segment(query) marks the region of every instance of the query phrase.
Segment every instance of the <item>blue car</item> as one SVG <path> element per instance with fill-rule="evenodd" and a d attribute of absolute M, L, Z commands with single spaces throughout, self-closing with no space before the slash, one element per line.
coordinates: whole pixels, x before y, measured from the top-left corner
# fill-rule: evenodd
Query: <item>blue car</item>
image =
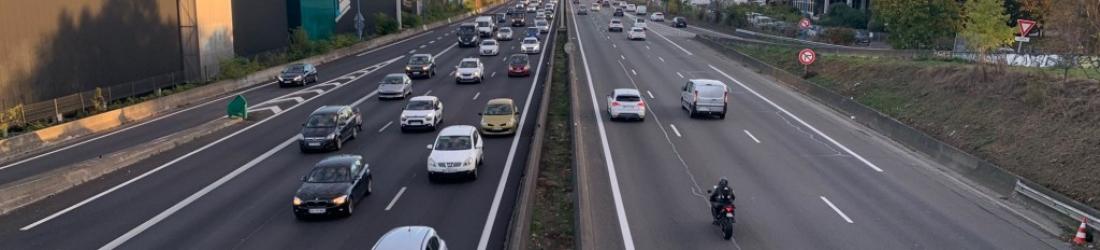
<path fill-rule="evenodd" d="M 523 37 L 535 37 L 536 39 L 539 38 L 540 32 L 538 28 L 536 27 L 528 27 L 525 31 L 525 36 Z"/>

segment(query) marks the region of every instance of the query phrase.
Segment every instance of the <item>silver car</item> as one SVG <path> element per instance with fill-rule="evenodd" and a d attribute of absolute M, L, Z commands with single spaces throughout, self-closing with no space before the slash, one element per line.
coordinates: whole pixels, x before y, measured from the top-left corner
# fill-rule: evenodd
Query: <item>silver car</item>
<path fill-rule="evenodd" d="M 646 105 L 641 94 L 637 89 L 623 88 L 614 89 L 611 94 L 607 96 L 607 111 L 608 115 L 611 120 L 628 119 L 635 119 L 644 121 L 646 114 Z"/>
<path fill-rule="evenodd" d="M 391 230 L 381 237 L 372 248 L 372 250 L 444 250 L 448 249 L 444 240 L 440 238 L 436 230 L 430 227 L 424 226 L 403 226 Z"/>
<path fill-rule="evenodd" d="M 468 82 L 479 83 L 481 82 L 483 78 L 484 68 L 482 62 L 477 58 L 465 58 L 460 61 L 458 66 L 456 66 L 455 77 L 456 83 L 464 83 Z"/>
<path fill-rule="evenodd" d="M 717 80 L 699 79 L 691 79 L 682 87 L 681 98 L 681 105 L 683 109 L 687 110 L 692 118 L 711 115 L 716 115 L 720 119 L 724 119 L 727 112 L 728 98 L 728 90 L 725 84 Z"/>
<path fill-rule="evenodd" d="M 498 29 L 498 31 L 496 36 L 496 40 L 507 41 L 513 40 L 513 32 L 511 28 L 509 27 L 502 27 Z"/>
<path fill-rule="evenodd" d="M 412 81 L 405 73 L 393 73 L 388 75 L 378 84 L 377 93 L 379 99 L 402 99 L 412 94 Z"/>

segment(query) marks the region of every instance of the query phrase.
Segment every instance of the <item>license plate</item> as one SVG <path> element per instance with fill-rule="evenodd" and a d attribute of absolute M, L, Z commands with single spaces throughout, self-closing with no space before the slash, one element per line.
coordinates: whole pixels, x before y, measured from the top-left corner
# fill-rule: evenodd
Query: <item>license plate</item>
<path fill-rule="evenodd" d="M 410 123 L 409 121 L 410 125 L 420 125 L 423 123 L 419 121 L 410 121 Z"/>
<path fill-rule="evenodd" d="M 411 73 L 414 75 L 420 75 L 421 73 L 422 72 L 417 72 L 415 71 Z"/>
<path fill-rule="evenodd" d="M 728 217 L 732 218 L 734 215 L 732 213 L 728 213 L 727 212 L 726 217 Z"/>
<path fill-rule="evenodd" d="M 320 208 L 316 208 L 312 209 L 309 209 L 308 212 L 312 214 L 322 214 L 326 212 L 326 209 Z"/>
<path fill-rule="evenodd" d="M 320 146 L 320 143 L 318 142 L 311 142 L 307 144 L 310 146 Z"/>

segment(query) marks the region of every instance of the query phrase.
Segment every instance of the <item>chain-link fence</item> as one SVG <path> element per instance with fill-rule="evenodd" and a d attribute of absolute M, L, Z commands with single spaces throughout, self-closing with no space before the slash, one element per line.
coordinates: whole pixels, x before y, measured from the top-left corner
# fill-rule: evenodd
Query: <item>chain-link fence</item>
<path fill-rule="evenodd" d="M 5 112 L 5 119 L 0 122 L 12 127 L 19 127 L 31 123 L 44 121 L 49 122 L 63 122 L 66 116 L 70 116 L 81 111 L 89 111 L 102 110 L 111 102 L 153 93 L 161 89 L 171 87 L 184 82 L 183 71 L 178 71 L 170 73 L 139 80 L 76 93 L 35 103 L 0 103 L 0 111 Z"/>

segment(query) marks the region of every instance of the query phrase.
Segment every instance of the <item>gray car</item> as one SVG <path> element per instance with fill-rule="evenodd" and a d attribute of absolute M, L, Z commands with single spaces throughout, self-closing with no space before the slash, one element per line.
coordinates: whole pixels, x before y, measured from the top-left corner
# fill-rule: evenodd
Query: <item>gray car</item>
<path fill-rule="evenodd" d="M 717 80 L 699 79 L 691 79 L 682 87 L 681 98 L 681 104 L 682 108 L 688 111 L 691 118 L 714 115 L 720 119 L 724 119 L 727 112 L 728 96 L 728 90 L 725 84 Z"/>
<path fill-rule="evenodd" d="M 496 35 L 496 40 L 504 41 L 508 41 L 513 40 L 513 34 L 514 36 L 512 29 L 509 27 L 500 27 Z"/>
<path fill-rule="evenodd" d="M 412 81 L 406 74 L 400 73 L 393 73 L 388 75 L 378 84 L 377 93 L 379 99 L 402 99 L 412 94 Z"/>
<path fill-rule="evenodd" d="M 440 237 L 435 229 L 425 226 L 403 226 L 391 230 L 381 237 L 372 248 L 372 250 L 418 250 L 422 249 L 427 250 L 444 250 L 448 249 L 444 240 Z"/>
<path fill-rule="evenodd" d="M 284 87 L 296 85 L 300 86 L 304 86 L 308 84 L 317 82 L 317 69 L 312 64 L 302 63 L 294 64 L 287 66 L 276 78 L 277 83 L 278 81 L 280 87 Z"/>

